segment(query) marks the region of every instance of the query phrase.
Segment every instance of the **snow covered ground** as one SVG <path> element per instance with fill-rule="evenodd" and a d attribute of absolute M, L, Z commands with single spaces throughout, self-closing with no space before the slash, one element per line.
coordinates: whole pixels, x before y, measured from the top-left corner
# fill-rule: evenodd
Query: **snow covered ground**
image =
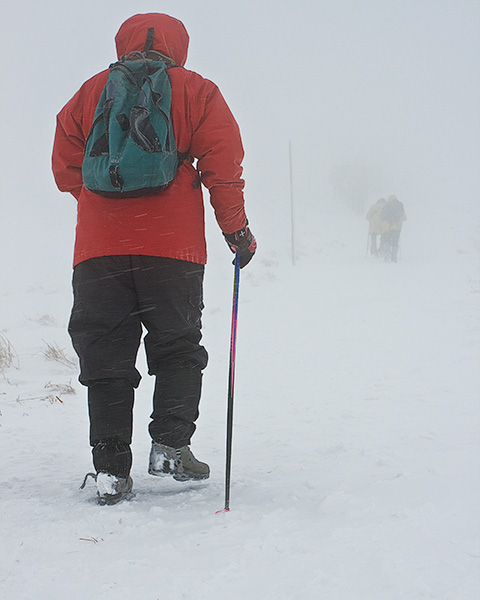
<path fill-rule="evenodd" d="M 477 229 L 436 232 L 439 239 L 422 236 L 410 215 L 404 231 L 402 257 L 396 266 L 365 257 L 366 222 L 346 212 L 302 236 L 295 267 L 287 252 L 259 239 L 259 253 L 241 276 L 231 500 L 231 513 L 215 513 L 223 508 L 227 372 L 233 266 L 219 234 L 210 235 L 211 257 L 205 281 L 204 342 L 211 353 L 193 451 L 212 466 L 211 480 L 197 485 L 154 479 L 146 473 L 150 440 L 146 431 L 154 380 L 145 375 L 136 398 L 133 471 L 135 498 L 115 506 L 98 507 L 93 484 L 79 491 L 84 474 L 91 469 L 85 389 L 77 383 L 77 368 L 66 330 L 71 298 L 68 270 L 2 286 L 0 340 L 11 344 L 13 363 L 0 374 L 1 529 L 0 588 L 4 599 L 107 599 L 238 600 L 247 598 L 267 600 L 477 600 L 480 593 L 479 500 L 479 319 L 480 279 Z"/>
<path fill-rule="evenodd" d="M 480 268 L 478 2 L 467 0 L 381 2 L 374 0 L 195 2 L 106 0 L 82 0 L 81 10 L 62 0 L 3 2 L 0 39 L 9 58 L 2 63 L 2 143 L 0 147 L 0 350 L 11 354 L 12 364 L 0 370 L 0 599 L 14 600 L 478 600 L 480 596 L 480 314 Z M 218 83 L 241 126 L 244 143 L 247 210 L 260 250 L 241 276 L 231 500 L 231 512 L 215 514 L 224 507 L 225 430 L 232 282 L 231 256 L 208 211 L 209 262 L 205 282 L 204 338 L 210 357 L 193 451 L 212 466 L 211 480 L 198 485 L 159 480 L 146 474 L 150 441 L 146 432 L 154 380 L 145 375 L 136 397 L 133 472 L 135 498 L 115 506 L 98 507 L 92 482 L 80 491 L 83 475 L 92 470 L 85 391 L 78 383 L 76 362 L 66 330 L 71 304 L 70 281 L 76 202 L 56 190 L 49 167 L 56 113 L 85 80 L 115 59 L 113 38 L 122 21 L 136 12 L 165 11 L 185 21 L 192 40 L 187 66 Z M 365 257 L 367 205 L 350 212 L 339 200 L 343 191 L 373 203 L 382 195 L 397 194 L 407 210 L 400 262 L 394 266 Z M 290 259 L 289 141 L 293 143 L 296 264 Z M 28 77 L 20 75 L 21 65 L 29 65 Z M 33 68 L 32 47 L 40 60 Z M 138 367 L 146 373 L 141 351 Z"/>

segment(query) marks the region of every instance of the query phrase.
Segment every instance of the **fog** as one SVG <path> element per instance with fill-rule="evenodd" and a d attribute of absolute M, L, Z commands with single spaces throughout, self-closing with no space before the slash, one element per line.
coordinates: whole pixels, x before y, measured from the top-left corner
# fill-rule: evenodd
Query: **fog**
<path fill-rule="evenodd" d="M 125 598 L 315 600 L 380 600 L 419 599 L 478 600 L 479 588 L 479 442 L 480 341 L 478 311 L 480 288 L 480 5 L 478 0 L 283 0 L 126 2 L 109 0 L 74 2 L 17 0 L 2 6 L 0 19 L 2 136 L 0 151 L 0 454 L 2 458 L 1 511 L 0 585 L 5 598 L 71 598 Z M 211 479 L 200 486 L 158 480 L 146 474 L 150 439 L 147 429 L 153 385 L 141 350 L 137 366 L 144 377 L 136 395 L 133 452 L 134 497 L 113 507 L 96 507 L 94 485 L 77 489 L 91 464 L 85 396 L 67 330 L 72 297 L 70 286 L 76 215 L 76 200 L 56 189 L 50 165 L 56 115 L 84 81 L 116 60 L 114 37 L 121 23 L 135 12 L 166 11 L 184 22 L 191 38 L 187 67 L 218 83 L 238 122 L 244 139 L 247 212 L 259 251 L 241 275 L 235 402 L 231 513 L 221 513 L 224 489 L 225 410 L 231 309 L 232 257 L 216 225 L 205 192 L 209 258 L 205 278 L 204 342 L 211 358 L 204 376 L 200 418 L 192 446 L 197 456 L 211 465 Z M 403 202 L 408 218 L 402 230 L 399 263 L 387 263 L 366 255 L 367 209 L 374 202 L 393 193 Z M 57 347 L 57 360 L 44 350 Z"/>
<path fill-rule="evenodd" d="M 480 156 L 480 7 L 476 0 L 409 0 L 402 2 L 376 0 L 276 1 L 247 1 L 233 5 L 219 0 L 206 2 L 139 2 L 133 12 L 163 11 L 182 19 L 191 37 L 187 67 L 218 83 L 240 125 L 246 150 L 245 169 L 247 212 L 265 255 L 290 248 L 290 215 L 289 142 L 292 146 L 293 196 L 298 248 L 307 232 L 321 231 L 324 215 L 345 204 L 359 216 L 379 197 L 395 193 L 406 205 L 412 244 L 419 243 L 427 228 L 430 233 L 425 251 L 434 253 L 445 236 L 457 222 L 457 230 L 479 224 Z M 61 272 L 64 277 L 70 268 L 75 218 L 75 201 L 56 190 L 50 170 L 50 157 L 56 114 L 85 80 L 115 60 L 114 36 L 121 23 L 133 13 L 130 1 L 83 1 L 80 5 L 50 0 L 40 4 L 20 0 L 2 7 L 1 31 L 2 63 L 1 225 L 2 281 L 42 278 L 45 273 Z M 341 215 L 337 232 L 342 235 Z"/>

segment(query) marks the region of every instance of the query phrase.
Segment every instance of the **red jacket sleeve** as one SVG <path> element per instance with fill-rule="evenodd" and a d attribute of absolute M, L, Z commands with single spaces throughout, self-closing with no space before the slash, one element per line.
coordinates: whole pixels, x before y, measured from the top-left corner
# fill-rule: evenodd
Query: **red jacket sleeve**
<path fill-rule="evenodd" d="M 82 86 L 60 112 L 57 116 L 57 124 L 52 155 L 52 169 L 57 186 L 61 191 L 69 192 L 78 198 L 83 185 L 82 168 L 85 144 L 98 100 L 108 77 L 108 70 L 104 70 L 85 82 Z"/>
<path fill-rule="evenodd" d="M 216 220 L 224 233 L 233 233 L 246 225 L 246 218 L 244 208 L 242 169 L 241 164 L 244 156 L 244 152 L 239 128 L 231 112 L 217 86 L 208 80 L 203 80 L 203 89 L 197 91 L 195 95 L 197 105 L 195 111 L 199 118 L 193 125 L 193 130 L 190 148 L 191 154 L 198 159 L 197 166 L 200 173 L 202 183 L 207 187 L 210 193 L 210 202 L 215 212 Z M 203 101 L 198 103 L 200 97 Z"/>
<path fill-rule="evenodd" d="M 52 156 L 52 168 L 57 187 L 62 191 L 71 193 L 78 199 L 83 184 L 82 175 L 82 166 L 85 141 L 81 126 L 76 120 L 74 114 L 74 108 L 78 101 L 78 96 L 79 92 L 62 110 L 57 117 L 57 123 Z"/>

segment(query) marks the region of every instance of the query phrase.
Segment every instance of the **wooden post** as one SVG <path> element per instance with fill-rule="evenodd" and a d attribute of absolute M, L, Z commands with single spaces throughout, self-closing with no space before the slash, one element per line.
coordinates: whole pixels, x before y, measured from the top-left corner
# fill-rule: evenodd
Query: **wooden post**
<path fill-rule="evenodd" d="M 289 144 L 289 162 L 290 184 L 290 188 L 291 228 L 291 247 L 292 265 L 296 265 L 295 248 L 295 233 L 294 210 L 293 180 L 292 154 L 292 143 L 290 139 Z"/>

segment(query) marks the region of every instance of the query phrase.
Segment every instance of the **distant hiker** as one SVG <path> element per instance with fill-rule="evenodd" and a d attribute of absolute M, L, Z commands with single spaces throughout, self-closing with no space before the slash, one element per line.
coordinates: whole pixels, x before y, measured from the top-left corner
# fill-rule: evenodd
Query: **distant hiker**
<path fill-rule="evenodd" d="M 239 251 L 241 268 L 253 258 L 257 244 L 248 226 L 244 205 L 242 171 L 243 148 L 238 126 L 216 84 L 185 68 L 189 37 L 182 22 L 162 13 L 132 15 L 120 28 L 115 39 L 119 62 L 89 79 L 59 113 L 53 151 L 53 171 L 58 188 L 73 195 L 78 202 L 73 281 L 74 303 L 68 330 L 80 361 L 80 382 L 88 388 L 90 436 L 99 504 L 115 504 L 133 489 L 130 474 L 134 390 L 142 379 L 135 365 L 144 326 L 147 332 L 144 340 L 149 374 L 156 377 L 149 433 L 152 439 L 148 472 L 153 476 L 170 475 L 179 481 L 208 479 L 209 466 L 195 458 L 189 447 L 195 428 L 201 392 L 202 372 L 207 364 L 207 352 L 200 342 L 206 248 L 201 182 L 209 191 L 216 219 L 232 252 Z"/>
<path fill-rule="evenodd" d="M 386 203 L 385 198 L 380 198 L 376 203 L 371 206 L 366 215 L 366 218 L 369 222 L 369 230 L 370 252 L 372 255 L 378 257 L 378 253 L 377 240 L 378 236 L 382 234 L 383 228 L 382 229 L 383 224 L 381 216 L 382 209 Z"/>
<path fill-rule="evenodd" d="M 381 217 L 383 222 L 383 231 L 381 236 L 380 253 L 387 261 L 397 262 L 398 258 L 399 240 L 403 223 L 407 218 L 405 212 L 403 203 L 399 201 L 395 195 L 388 196 L 387 202 L 383 208 L 381 213 Z"/>

